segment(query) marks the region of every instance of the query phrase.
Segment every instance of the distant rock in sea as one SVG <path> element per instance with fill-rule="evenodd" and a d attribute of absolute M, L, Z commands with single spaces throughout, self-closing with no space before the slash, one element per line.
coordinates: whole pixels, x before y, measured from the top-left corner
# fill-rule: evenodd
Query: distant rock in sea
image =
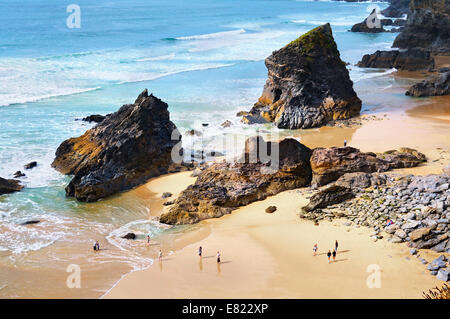
<path fill-rule="evenodd" d="M 366 22 L 370 19 L 374 19 L 372 15 L 376 14 L 376 9 L 373 9 L 373 10 L 369 16 L 362 22 L 358 23 L 354 25 L 353 26 L 350 31 L 353 32 L 375 33 L 386 32 L 386 31 L 383 27 L 383 25 L 386 25 L 381 23 L 382 22 L 380 19 L 380 25 L 378 26 L 374 24 L 371 26 Z"/>
<path fill-rule="evenodd" d="M 98 114 L 92 114 L 94 115 L 90 115 L 82 119 L 82 121 L 91 122 L 99 123 L 103 121 L 105 118 L 105 116 Z"/>
<path fill-rule="evenodd" d="M 435 77 L 429 80 L 425 80 L 410 87 L 405 94 L 409 96 L 420 97 L 436 96 L 449 95 L 450 93 L 450 71 L 442 73 Z"/>
<path fill-rule="evenodd" d="M 341 60 L 340 55 L 333 37 L 331 28 L 329 24 L 325 24 L 306 33 L 279 50 L 273 52 L 265 61 L 268 72 L 268 77 L 262 95 L 258 101 L 248 113 L 243 112 L 238 114 L 243 115 L 243 122 L 249 124 L 267 122 L 274 122 L 278 128 L 291 129 L 308 128 L 321 126 L 332 120 L 345 119 L 358 115 L 361 108 L 361 101 L 353 89 L 353 83 L 350 79 L 345 63 Z"/>
<path fill-rule="evenodd" d="M 21 190 L 24 186 L 20 184 L 20 182 L 16 180 L 12 179 L 5 179 L 0 177 L 0 195 L 16 192 Z"/>
<path fill-rule="evenodd" d="M 247 139 L 245 150 L 241 160 L 235 163 L 215 163 L 199 173 L 198 177 L 195 183 L 182 192 L 168 212 L 161 215 L 160 222 L 175 225 L 196 223 L 204 219 L 221 217 L 237 208 L 289 189 L 293 189 L 309 185 L 311 178 L 311 170 L 309 160 L 312 150 L 293 139 L 285 139 L 278 143 L 274 142 L 266 142 L 260 136 Z M 272 172 L 267 170 L 270 166 L 260 159 L 260 147 L 264 142 L 267 148 L 273 150 L 274 146 L 279 146 L 279 169 Z"/>
<path fill-rule="evenodd" d="M 173 171 L 179 170 L 180 166 L 172 163 L 171 152 L 179 140 L 172 140 L 172 133 L 176 130 L 176 126 L 169 119 L 168 105 L 145 90 L 138 97 L 134 103 L 123 105 L 117 112 L 107 115 L 105 119 L 79 137 L 66 140 L 57 148 L 55 161 L 51 165 L 63 174 L 74 175 L 72 180 L 66 188 L 66 195 L 81 201 L 91 202 L 131 188 L 145 182 L 150 178 Z"/>

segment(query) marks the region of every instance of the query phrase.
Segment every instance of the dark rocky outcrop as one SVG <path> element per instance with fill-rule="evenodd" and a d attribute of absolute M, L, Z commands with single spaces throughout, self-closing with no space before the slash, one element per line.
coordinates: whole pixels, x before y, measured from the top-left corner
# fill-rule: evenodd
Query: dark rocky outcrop
<path fill-rule="evenodd" d="M 136 100 L 134 104 L 123 105 L 117 112 L 107 115 L 103 121 L 87 131 L 82 136 L 64 141 L 57 149 L 55 161 L 51 165 L 64 174 L 75 175 L 66 188 L 66 195 L 82 201 L 94 201 L 141 184 L 153 177 L 181 169 L 172 162 L 171 151 L 178 141 L 172 139 L 172 134 L 176 129 L 175 125 L 169 119 L 168 105 L 144 90 Z"/>
<path fill-rule="evenodd" d="M 20 171 L 17 171 L 13 174 L 14 178 L 18 178 L 26 176 L 25 174 Z"/>
<path fill-rule="evenodd" d="M 392 50 L 390 51 L 377 51 L 372 54 L 368 54 L 364 55 L 361 61 L 356 64 L 360 67 L 379 68 L 395 68 L 399 70 L 411 71 L 422 70 L 426 70 L 434 68 L 434 59 L 429 51 L 418 49 L 411 49 L 407 51 Z"/>
<path fill-rule="evenodd" d="M 0 177 L 0 195 L 5 194 L 16 192 L 21 190 L 24 186 L 21 185 L 19 181 L 11 179 L 5 179 Z"/>
<path fill-rule="evenodd" d="M 409 96 L 419 97 L 438 96 L 446 95 L 450 94 L 450 71 L 442 73 L 435 77 L 429 80 L 425 80 L 410 87 L 405 94 Z"/>
<path fill-rule="evenodd" d="M 311 166 L 313 174 L 312 184 L 320 186 L 335 181 L 345 173 L 360 172 L 370 173 L 375 172 L 383 172 L 397 168 L 405 168 L 414 167 L 427 160 L 424 154 L 408 148 L 402 148 L 398 150 L 385 152 L 381 154 L 369 153 L 364 153 L 355 148 L 349 147 L 338 148 L 333 146 L 332 148 L 318 148 L 314 149 L 311 158 Z"/>
<path fill-rule="evenodd" d="M 164 198 L 162 199 L 168 198 L 172 196 L 172 193 L 168 192 L 164 192 L 161 197 L 162 198 Z"/>
<path fill-rule="evenodd" d="M 353 89 L 353 83 L 350 79 L 345 63 L 340 59 L 340 55 L 333 37 L 331 28 L 329 24 L 325 24 L 308 32 L 279 50 L 272 53 L 265 61 L 268 72 L 268 77 L 262 95 L 249 113 L 241 113 L 244 123 L 274 122 L 277 127 L 289 129 L 308 128 L 321 126 L 332 120 L 345 119 L 358 115 L 361 108 L 361 102 Z"/>
<path fill-rule="evenodd" d="M 30 220 L 25 222 L 24 222 L 19 225 L 23 225 L 22 226 L 28 225 L 32 225 L 40 223 L 40 220 Z"/>
<path fill-rule="evenodd" d="M 412 71 L 421 70 L 430 70 L 434 69 L 435 63 L 434 57 L 437 55 L 450 55 L 450 0 L 410 0 L 410 9 L 407 22 L 402 31 L 396 38 L 392 47 L 402 49 L 399 51 L 378 51 L 370 55 L 365 55 L 357 65 L 363 67 L 386 68 L 394 67 L 400 70 Z"/>
<path fill-rule="evenodd" d="M 389 6 L 385 9 L 380 12 L 386 17 L 395 18 L 399 18 L 408 13 L 410 0 L 391 0 L 391 2 Z"/>
<path fill-rule="evenodd" d="M 382 174 L 369 173 L 359 172 L 353 173 L 347 173 L 341 176 L 335 183 L 335 185 L 340 186 L 351 189 L 361 189 L 367 188 L 373 186 L 384 185 L 386 182 L 386 176 Z"/>
<path fill-rule="evenodd" d="M 103 121 L 104 120 L 106 116 L 105 116 L 98 114 L 92 114 L 94 115 L 90 115 L 82 119 L 82 121 L 91 122 L 99 123 Z"/>
<path fill-rule="evenodd" d="M 25 169 L 31 169 L 37 166 L 37 162 L 35 161 L 33 161 L 25 165 L 24 166 Z"/>
<path fill-rule="evenodd" d="M 134 240 L 135 240 L 137 236 L 136 235 L 135 233 L 127 233 L 126 235 L 122 236 L 123 239 Z"/>
<path fill-rule="evenodd" d="M 262 200 L 269 196 L 274 195 L 282 191 L 302 187 L 310 184 L 311 178 L 311 170 L 309 161 L 311 150 L 294 139 L 285 139 L 278 143 L 274 142 L 266 142 L 260 137 L 254 137 L 246 141 L 245 151 L 240 160 L 235 163 L 215 163 L 200 172 L 195 183 L 182 192 L 168 212 L 162 214 L 159 222 L 176 225 L 196 223 L 203 219 L 220 217 L 239 207 L 255 201 Z M 274 151 L 277 146 L 279 150 L 279 169 L 270 170 L 271 163 L 266 163 L 262 157 L 264 149 Z"/>
<path fill-rule="evenodd" d="M 331 205 L 337 204 L 347 200 L 356 197 L 349 188 L 344 187 L 336 185 L 332 185 L 315 194 L 311 197 L 309 203 L 301 209 L 305 212 L 309 212 L 314 211 L 321 208 L 325 208 Z"/>
<path fill-rule="evenodd" d="M 450 0 L 410 0 L 410 11 L 407 23 L 403 32 L 396 37 L 393 46 L 401 49 L 420 48 L 428 50 L 434 53 L 450 52 Z"/>

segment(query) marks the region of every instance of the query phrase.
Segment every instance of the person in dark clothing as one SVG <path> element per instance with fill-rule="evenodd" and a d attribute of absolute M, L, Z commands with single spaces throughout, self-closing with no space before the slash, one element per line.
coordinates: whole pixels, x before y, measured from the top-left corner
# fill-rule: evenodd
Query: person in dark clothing
<path fill-rule="evenodd" d="M 335 249 L 332 254 L 333 258 L 333 262 L 335 262 L 336 254 L 337 254 Z"/>
<path fill-rule="evenodd" d="M 338 242 L 336 239 L 335 244 L 335 250 L 337 253 L 338 247 Z"/>
<path fill-rule="evenodd" d="M 331 259 L 331 251 L 329 250 L 327 254 L 329 264 L 331 262 L 330 257 Z"/>

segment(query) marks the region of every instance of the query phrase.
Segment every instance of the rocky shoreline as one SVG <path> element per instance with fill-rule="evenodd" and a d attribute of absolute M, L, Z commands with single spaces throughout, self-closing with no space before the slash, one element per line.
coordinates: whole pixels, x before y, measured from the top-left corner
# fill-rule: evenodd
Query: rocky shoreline
<path fill-rule="evenodd" d="M 431 262 L 421 258 L 417 250 L 424 249 L 430 249 L 436 252 L 450 254 L 450 176 L 447 172 L 439 175 L 418 176 L 410 175 L 354 173 L 344 175 L 332 185 L 318 191 L 309 190 L 314 193 L 310 199 L 310 203 L 299 212 L 300 217 L 318 223 L 322 220 L 332 220 L 343 217 L 349 221 L 343 224 L 350 227 L 372 227 L 374 231 L 371 236 L 374 241 L 384 238 L 393 243 L 399 243 L 406 242 L 411 249 L 411 254 L 417 256 L 425 264 L 429 264 L 428 268 L 433 276 L 438 274 L 438 278 L 444 281 L 448 280 L 448 268 L 445 255 L 439 259 L 440 263 L 436 260 Z"/>

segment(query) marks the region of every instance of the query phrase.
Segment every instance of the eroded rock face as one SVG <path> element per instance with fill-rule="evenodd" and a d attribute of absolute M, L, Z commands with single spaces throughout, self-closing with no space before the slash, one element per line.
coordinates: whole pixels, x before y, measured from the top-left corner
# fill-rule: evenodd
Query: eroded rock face
<path fill-rule="evenodd" d="M 335 181 L 340 177 L 347 173 L 360 172 L 370 173 L 375 172 L 382 172 L 397 168 L 405 168 L 414 167 L 427 160 L 425 155 L 412 149 L 405 148 L 380 154 L 370 153 L 364 153 L 355 148 L 349 147 L 338 148 L 334 147 L 331 148 L 318 148 L 314 149 L 311 158 L 311 166 L 313 173 L 312 184 L 320 186 Z"/>
<path fill-rule="evenodd" d="M 407 23 L 403 32 L 396 37 L 393 46 L 401 49 L 420 48 L 428 49 L 435 53 L 440 52 L 450 52 L 450 0 L 410 0 L 410 11 Z"/>
<path fill-rule="evenodd" d="M 341 186 L 335 185 L 331 185 L 325 189 L 315 194 L 311 197 L 309 202 L 307 206 L 302 207 L 302 211 L 309 212 L 314 211 L 321 208 L 325 208 L 331 205 L 337 204 L 347 200 L 355 197 L 351 190 L 351 189 Z"/>
<path fill-rule="evenodd" d="M 389 6 L 381 12 L 385 17 L 398 18 L 402 17 L 403 15 L 408 13 L 410 0 L 391 0 L 391 2 Z"/>
<path fill-rule="evenodd" d="M 450 70 L 437 76 L 429 80 L 425 80 L 410 87 L 405 94 L 409 96 L 421 97 L 449 95 L 450 93 Z"/>
<path fill-rule="evenodd" d="M 177 141 L 172 139 L 172 133 L 176 128 L 169 118 L 168 105 L 145 90 L 139 95 L 134 104 L 123 105 L 117 112 L 107 115 L 103 121 L 87 131 L 82 136 L 64 141 L 57 149 L 55 161 L 51 165 L 64 174 L 75 175 L 66 188 L 66 195 L 82 201 L 94 201 L 133 187 L 143 183 L 150 178 L 169 172 L 173 166 L 171 152 Z"/>
<path fill-rule="evenodd" d="M 426 70 L 434 68 L 434 59 L 429 51 L 418 48 L 414 48 L 406 51 L 390 50 L 392 51 L 379 51 L 379 50 L 372 54 L 368 54 L 364 55 L 361 61 L 356 64 L 360 67 L 379 68 L 395 68 L 399 70 L 411 71 L 422 70 Z"/>
<path fill-rule="evenodd" d="M 16 192 L 21 190 L 25 186 L 22 186 L 18 180 L 10 179 L 5 179 L 0 177 L 0 195 L 5 194 Z"/>
<path fill-rule="evenodd" d="M 329 24 L 325 24 L 308 32 L 279 50 L 272 53 L 265 61 L 268 72 L 268 79 L 264 87 L 262 95 L 248 114 L 244 113 L 243 122 L 250 123 L 274 122 L 278 128 L 292 129 L 318 127 L 332 120 L 345 119 L 358 115 L 361 108 L 361 102 L 353 89 L 353 83 L 350 79 L 349 74 L 344 62 L 340 59 L 340 55 L 333 37 L 331 28 Z"/>
<path fill-rule="evenodd" d="M 377 13 L 375 8 L 370 15 L 362 22 L 354 25 L 353 26 L 350 31 L 353 32 L 375 33 L 387 32 L 386 31 L 382 26 L 387 24 L 385 23 L 389 23 L 389 21 L 380 21 L 380 23 L 379 27 L 374 24 L 370 26 L 368 25 L 371 25 L 367 23 L 368 19 L 372 19 L 373 21 L 373 15 Z M 392 23 L 391 19 L 390 23 Z"/>
<path fill-rule="evenodd" d="M 267 170 L 269 166 L 260 160 L 260 150 L 253 156 L 251 152 L 255 150 L 255 142 L 262 137 L 247 139 L 246 146 L 246 152 L 242 155 L 242 163 L 216 163 L 200 172 L 195 183 L 182 192 L 168 212 L 161 215 L 160 222 L 175 225 L 196 223 L 203 219 L 220 217 L 239 207 L 275 194 L 285 190 L 293 189 L 309 185 L 311 178 L 311 170 L 309 161 L 311 150 L 293 139 L 285 139 L 279 143 L 269 142 L 266 147 L 270 150 L 276 144 L 279 148 L 279 169 L 274 172 Z"/>

